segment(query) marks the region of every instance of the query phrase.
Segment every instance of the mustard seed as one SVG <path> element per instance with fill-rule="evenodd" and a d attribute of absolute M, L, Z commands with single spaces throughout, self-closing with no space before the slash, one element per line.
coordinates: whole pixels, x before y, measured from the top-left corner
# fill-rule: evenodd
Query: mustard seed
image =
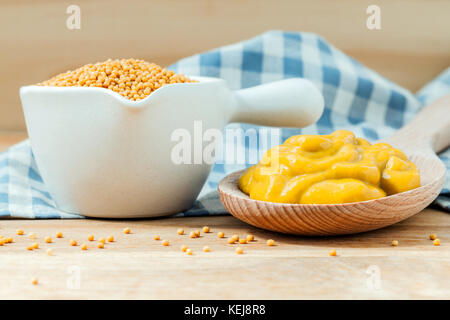
<path fill-rule="evenodd" d="M 160 240 L 160 236 L 159 235 L 155 235 L 154 238 L 154 240 Z"/>
<path fill-rule="evenodd" d="M 16 235 L 24 235 L 24 231 L 22 229 L 18 229 L 16 233 L 18 234 Z"/>
<path fill-rule="evenodd" d="M 204 226 L 202 229 L 203 233 L 209 233 L 210 232 L 210 228 L 208 226 Z"/>
<path fill-rule="evenodd" d="M 102 237 L 100 238 L 99 238 L 98 242 L 101 243 L 105 244 L 106 240 L 106 239 Z"/>
<path fill-rule="evenodd" d="M 194 252 L 190 249 L 187 249 L 186 253 L 189 255 L 192 255 L 193 253 Z"/>
<path fill-rule="evenodd" d="M 103 249 L 104 247 L 104 242 L 99 242 L 98 244 L 98 248 Z"/>
<path fill-rule="evenodd" d="M 391 246 L 398 246 L 399 244 L 398 240 L 393 240 L 391 244 L 393 245 Z"/>
<path fill-rule="evenodd" d="M 75 240 L 70 240 L 70 245 L 73 246 L 77 246 L 77 241 Z"/>
<path fill-rule="evenodd" d="M 440 239 L 436 239 L 433 241 L 433 245 L 436 246 L 440 246 Z"/>
<path fill-rule="evenodd" d="M 253 241 L 254 241 L 254 236 L 251 234 L 250 234 L 246 236 L 246 238 L 248 242 Z"/>
<path fill-rule="evenodd" d="M 61 232 L 57 232 L 56 234 L 56 238 L 63 238 L 63 233 Z"/>
<path fill-rule="evenodd" d="M 53 254 L 53 250 L 54 249 L 50 248 L 46 250 L 47 255 L 52 256 Z"/>
<path fill-rule="evenodd" d="M 177 234 L 179 235 L 183 235 L 184 234 L 184 230 L 181 228 L 177 230 Z"/>
<path fill-rule="evenodd" d="M 45 237 L 45 239 L 44 239 L 46 243 L 51 243 L 52 241 L 51 237 Z"/>
<path fill-rule="evenodd" d="M 243 238 L 239 240 L 239 243 L 242 244 L 247 244 L 247 239 L 245 238 Z"/>
<path fill-rule="evenodd" d="M 330 256 L 336 256 L 337 254 L 336 250 L 332 249 L 334 250 L 330 250 L 329 253 Z"/>
<path fill-rule="evenodd" d="M 32 232 L 28 234 L 28 238 L 31 239 L 36 239 L 36 234 L 33 232 Z"/>
<path fill-rule="evenodd" d="M 93 64 L 88 64 L 75 70 L 60 74 L 48 80 L 38 84 L 41 86 L 54 86 L 63 87 L 72 86 L 97 87 L 109 89 L 118 93 L 128 99 L 133 100 L 139 100 L 143 99 L 162 86 L 175 83 L 184 83 L 197 82 L 186 77 L 182 74 L 177 74 L 153 63 L 149 63 L 143 60 L 129 59 L 113 60 L 109 59 L 106 61 Z"/>
<path fill-rule="evenodd" d="M 123 234 L 130 234 L 131 232 L 130 228 L 126 227 L 128 228 L 124 228 L 123 232 L 125 233 Z"/>
<path fill-rule="evenodd" d="M 33 285 L 37 285 L 38 283 L 38 278 L 35 277 L 31 279 L 31 282 Z"/>
<path fill-rule="evenodd" d="M 163 246 L 169 246 L 169 241 L 167 240 L 163 240 L 162 243 Z"/>
<path fill-rule="evenodd" d="M 430 240 L 434 240 L 438 238 L 437 237 L 435 234 L 430 234 L 429 238 Z"/>
<path fill-rule="evenodd" d="M 208 246 L 204 246 L 203 249 L 204 252 L 210 252 L 210 247 Z"/>
<path fill-rule="evenodd" d="M 87 250 L 87 244 L 83 244 L 80 248 L 82 249 L 80 250 Z"/>
<path fill-rule="evenodd" d="M 237 254 L 243 254 L 244 250 L 242 248 L 238 247 L 235 249 L 235 250 Z"/>
<path fill-rule="evenodd" d="M 87 239 L 89 240 L 87 241 L 94 241 L 94 235 L 89 235 Z"/>
<path fill-rule="evenodd" d="M 268 239 L 266 243 L 268 246 L 274 246 L 275 245 L 275 241 L 272 239 Z"/>
<path fill-rule="evenodd" d="M 109 241 L 107 242 L 114 242 L 114 237 L 113 236 L 109 236 L 107 240 Z"/>
<path fill-rule="evenodd" d="M 219 237 L 217 238 L 223 238 L 225 236 L 224 232 L 218 232 L 217 236 Z"/>
<path fill-rule="evenodd" d="M 185 252 L 189 249 L 188 248 L 186 245 L 182 245 L 181 247 L 181 251 L 184 252 Z"/>

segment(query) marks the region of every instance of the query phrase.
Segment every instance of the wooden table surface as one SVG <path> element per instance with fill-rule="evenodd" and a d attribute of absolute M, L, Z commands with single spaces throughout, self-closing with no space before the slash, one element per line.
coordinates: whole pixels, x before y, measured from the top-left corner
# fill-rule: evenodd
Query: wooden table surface
<path fill-rule="evenodd" d="M 287 236 L 256 229 L 230 216 L 128 220 L 81 219 L 77 220 L 0 220 L 0 235 L 14 237 L 14 242 L 0 247 L 2 270 L 0 274 L 0 299 L 223 299 L 437 299 L 450 299 L 450 214 L 435 209 L 426 209 L 418 215 L 390 227 L 371 232 L 349 236 L 317 238 Z M 215 234 L 222 230 L 226 235 L 237 234 L 242 236 L 251 233 L 255 235 L 256 242 L 241 245 L 245 254 L 239 255 L 234 252 L 236 245 L 228 245 L 226 239 L 219 239 Z M 191 240 L 188 235 L 177 235 L 177 229 L 182 228 L 188 233 L 205 225 L 210 226 L 212 232 Z M 96 239 L 113 235 L 117 241 L 105 244 L 105 249 L 97 249 L 97 242 L 88 242 L 87 236 L 94 233 Z M 435 246 L 428 238 L 430 233 L 436 233 L 441 241 L 441 246 Z M 79 246 L 69 246 L 70 239 L 76 239 L 79 244 L 88 243 L 88 250 L 82 251 Z M 191 257 L 180 251 L 181 244 L 193 249 L 194 253 Z M 41 244 L 39 249 L 28 251 L 26 247 L 35 242 Z M 267 239 L 274 239 L 277 246 L 269 247 L 265 244 Z M 126 236 L 121 230 L 130 226 L 132 233 Z M 26 234 L 32 232 L 36 234 L 37 240 L 30 240 Z M 65 238 L 55 239 L 56 231 L 62 231 Z M 337 257 L 332 257 L 327 254 L 332 249 L 337 249 Z M 39 285 L 31 285 L 31 277 L 38 277 Z M 15 234 L 19 227 L 26 232 L 22 237 Z M 53 243 L 44 243 L 45 236 L 53 237 Z M 167 248 L 161 244 L 164 238 L 171 242 Z M 390 246 L 393 239 L 400 241 L 398 247 Z M 47 248 L 53 248 L 54 256 L 46 255 Z M 201 250 L 207 244 L 212 252 L 206 253 Z M 161 236 L 160 242 L 152 239 L 157 233 Z"/>

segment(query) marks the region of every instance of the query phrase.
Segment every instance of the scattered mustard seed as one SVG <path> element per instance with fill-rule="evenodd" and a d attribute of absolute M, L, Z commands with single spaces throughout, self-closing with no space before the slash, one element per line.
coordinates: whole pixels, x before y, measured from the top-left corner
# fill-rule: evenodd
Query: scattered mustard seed
<path fill-rule="evenodd" d="M 393 240 L 392 242 L 392 246 L 398 246 L 399 244 L 398 240 Z"/>
<path fill-rule="evenodd" d="M 197 238 L 197 233 L 196 235 L 195 231 L 194 231 L 190 232 L 190 233 L 189 237 L 192 238 Z"/>
<path fill-rule="evenodd" d="M 204 226 L 202 229 L 203 233 L 209 233 L 210 231 L 210 230 L 209 226 Z"/>
<path fill-rule="evenodd" d="M 218 238 L 224 238 L 225 235 L 224 232 L 218 232 L 217 234 Z"/>
<path fill-rule="evenodd" d="M 185 252 L 189 249 L 188 248 L 186 245 L 182 245 L 181 247 L 181 251 L 184 252 Z"/>
<path fill-rule="evenodd" d="M 80 248 L 82 249 L 80 250 L 87 250 L 87 244 L 83 244 Z"/>
<path fill-rule="evenodd" d="M 56 238 L 63 238 L 63 233 L 61 232 L 57 232 L 56 234 Z"/>
<path fill-rule="evenodd" d="M 266 243 L 268 246 L 274 246 L 275 245 L 275 241 L 272 239 L 268 239 Z"/>
<path fill-rule="evenodd" d="M 94 241 L 94 235 L 89 235 L 87 239 L 89 240 L 87 241 Z"/>
<path fill-rule="evenodd" d="M 28 238 L 31 239 L 36 239 L 36 234 L 33 232 L 32 232 L 28 234 Z"/>
<path fill-rule="evenodd" d="M 187 249 L 186 253 L 189 255 L 192 255 L 193 253 L 194 252 L 190 249 Z"/>
<path fill-rule="evenodd" d="M 246 236 L 246 238 L 248 242 L 253 241 L 254 241 L 254 236 L 251 234 L 250 234 Z"/>
<path fill-rule="evenodd" d="M 203 249 L 204 252 L 210 252 L 210 247 L 208 246 L 204 246 Z"/>
<path fill-rule="evenodd" d="M 436 234 L 430 234 L 429 237 L 430 240 L 434 240 L 438 238 L 437 237 Z"/>
<path fill-rule="evenodd" d="M 329 256 L 336 256 L 337 254 L 336 250 L 334 249 L 329 251 Z"/>
<path fill-rule="evenodd" d="M 47 243 L 51 243 L 52 242 L 52 238 L 50 237 L 45 237 L 45 242 Z"/>
<path fill-rule="evenodd" d="M 130 234 L 131 232 L 130 228 L 126 227 L 128 228 L 124 228 L 123 232 L 125 233 L 123 234 Z"/>
<path fill-rule="evenodd" d="M 105 248 L 104 247 L 104 242 L 99 242 L 97 247 L 101 249 Z"/>
<path fill-rule="evenodd" d="M 98 242 L 99 240 L 99 242 L 104 244 L 106 242 L 105 238 L 101 237 L 102 238 L 99 238 Z"/>
<path fill-rule="evenodd" d="M 37 285 L 38 283 L 38 278 L 35 277 L 31 279 L 31 282 L 33 285 Z"/>
<path fill-rule="evenodd" d="M 247 239 L 245 238 L 243 238 L 239 240 L 239 243 L 242 244 L 247 244 Z"/>
<path fill-rule="evenodd" d="M 227 241 L 228 243 L 229 244 L 234 244 L 236 241 L 236 239 L 232 237 L 230 237 L 230 239 L 229 237 Z"/>
<path fill-rule="evenodd" d="M 195 233 L 196 237 L 200 237 L 200 230 L 196 230 Z"/>
<path fill-rule="evenodd" d="M 16 235 L 24 235 L 24 230 L 20 229 L 18 229 L 16 233 L 18 234 Z"/>
<path fill-rule="evenodd" d="M 160 240 L 160 236 L 159 235 L 155 235 L 154 238 L 154 240 Z"/>
<path fill-rule="evenodd" d="M 433 242 L 433 245 L 436 246 L 440 246 L 440 239 L 436 238 Z"/>
<path fill-rule="evenodd" d="M 243 250 L 241 247 L 237 247 L 235 250 L 237 254 L 243 254 L 244 251 Z"/>
<path fill-rule="evenodd" d="M 8 237 L 7 239 L 7 243 L 12 243 L 14 241 L 12 237 Z"/>
<path fill-rule="evenodd" d="M 70 240 L 70 245 L 73 246 L 77 246 L 77 241 L 75 240 Z"/>
<path fill-rule="evenodd" d="M 111 236 L 109 236 L 107 240 L 109 241 L 107 242 L 114 242 L 114 238 L 111 234 Z"/>
<path fill-rule="evenodd" d="M 162 243 L 163 246 L 169 246 L 169 241 L 167 240 L 163 240 Z"/>
<path fill-rule="evenodd" d="M 33 243 L 32 245 L 33 249 L 38 249 L 39 248 L 39 244 L 37 243 Z"/>
<path fill-rule="evenodd" d="M 178 236 L 179 235 L 183 235 L 184 234 L 184 230 L 181 228 L 180 227 L 177 231 Z"/>

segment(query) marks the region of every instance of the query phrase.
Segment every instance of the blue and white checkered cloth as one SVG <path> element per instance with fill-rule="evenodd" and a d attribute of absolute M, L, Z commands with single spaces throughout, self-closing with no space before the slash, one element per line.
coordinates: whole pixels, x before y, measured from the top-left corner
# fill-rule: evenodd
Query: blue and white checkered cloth
<path fill-rule="evenodd" d="M 301 77 L 312 80 L 325 97 L 325 112 L 316 124 L 302 129 L 279 129 L 280 143 L 290 136 L 298 134 L 328 134 L 337 129 L 347 129 L 371 141 L 389 136 L 406 123 L 425 105 L 445 94 L 450 94 L 450 67 L 416 95 L 384 78 L 343 53 L 328 43 L 322 38 L 312 33 L 272 31 L 245 41 L 186 58 L 168 68 L 172 70 L 194 76 L 219 77 L 227 81 L 231 89 L 240 89 L 292 77 Z M 74 218 L 79 216 L 62 212 L 57 209 L 39 174 L 28 140 L 12 147 L 0 155 L 0 216 L 18 218 Z M 228 164 L 222 158 L 215 165 L 194 207 L 178 215 L 191 216 L 223 214 L 227 213 L 219 201 L 216 189 L 221 178 L 230 173 L 247 167 L 249 163 L 240 165 Z M 450 212 L 450 179 L 447 179 L 446 186 L 435 203 Z M 245 124 L 232 124 L 227 128 L 261 129 L 261 127 Z M 248 152 L 252 148 L 258 148 L 244 140 L 236 147 Z M 439 156 L 450 169 L 450 148 Z M 228 141 L 224 141 L 223 151 L 226 147 Z M 266 150 L 255 150 L 260 154 Z M 262 131 L 256 130 L 257 135 Z"/>

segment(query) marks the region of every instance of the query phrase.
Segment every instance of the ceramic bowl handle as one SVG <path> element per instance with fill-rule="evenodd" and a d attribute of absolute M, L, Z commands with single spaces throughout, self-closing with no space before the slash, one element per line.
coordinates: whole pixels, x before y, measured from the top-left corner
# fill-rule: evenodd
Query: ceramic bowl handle
<path fill-rule="evenodd" d="M 254 87 L 237 91 L 234 92 L 233 107 L 233 113 L 230 122 L 239 122 L 250 123 L 260 125 L 287 127 L 304 127 L 313 124 L 319 119 L 322 114 L 324 106 L 324 100 L 322 95 L 315 85 L 309 80 L 298 78 L 292 78 L 261 85 Z"/>

